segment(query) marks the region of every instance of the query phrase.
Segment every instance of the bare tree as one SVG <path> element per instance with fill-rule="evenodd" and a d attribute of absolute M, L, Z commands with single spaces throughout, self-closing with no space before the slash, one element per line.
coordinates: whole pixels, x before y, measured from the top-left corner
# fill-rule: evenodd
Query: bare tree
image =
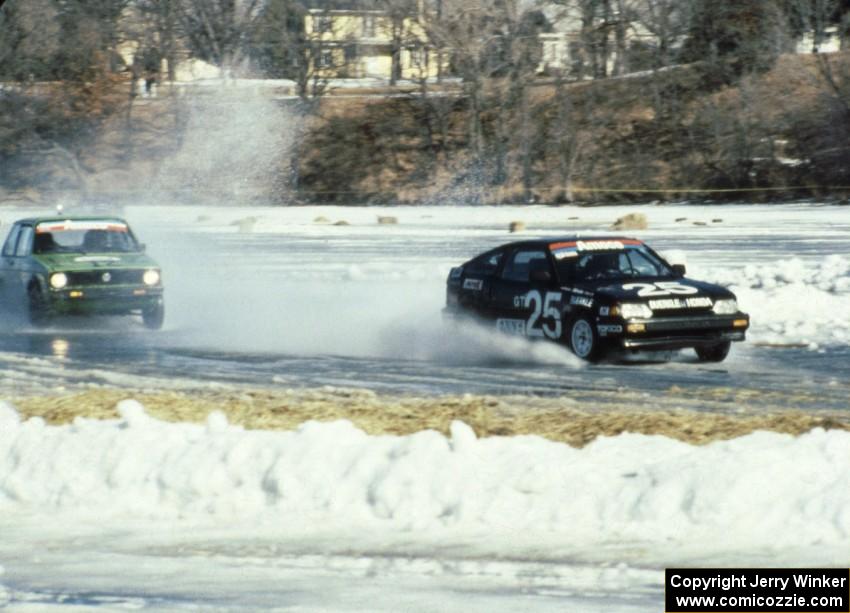
<path fill-rule="evenodd" d="M 840 21 L 842 10 L 846 5 L 840 0 L 783 0 L 782 7 L 787 15 L 793 35 L 797 37 L 807 34 L 811 36 L 813 53 L 819 53 L 821 44 L 826 40 L 829 27 L 837 25 Z"/>
<path fill-rule="evenodd" d="M 57 19 L 58 13 L 51 0 L 32 0 L 28 2 L 7 2 L 0 13 L 0 79 L 13 79 L 21 82 L 49 77 L 53 70 L 55 58 L 60 48 L 60 27 Z"/>
<path fill-rule="evenodd" d="M 156 50 L 156 55 L 166 60 L 167 72 L 168 81 L 175 81 L 175 68 L 177 64 L 178 45 L 183 36 L 180 25 L 180 12 L 179 0 L 136 0 L 136 5 L 148 32 L 143 33 L 143 47 Z"/>
<path fill-rule="evenodd" d="M 667 67 L 674 63 L 677 47 L 681 44 L 690 23 L 691 2 L 687 0 L 637 0 L 633 7 L 634 14 L 639 23 L 654 36 L 654 52 L 653 67 L 658 68 Z"/>
<path fill-rule="evenodd" d="M 261 7 L 260 0 L 179 0 L 179 17 L 190 48 L 195 55 L 220 67 L 224 75 L 229 75 L 239 65 L 245 57 Z"/>

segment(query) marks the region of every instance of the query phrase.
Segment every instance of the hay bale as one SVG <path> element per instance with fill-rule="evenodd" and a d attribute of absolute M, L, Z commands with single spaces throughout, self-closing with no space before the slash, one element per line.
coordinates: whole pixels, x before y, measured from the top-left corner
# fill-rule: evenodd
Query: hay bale
<path fill-rule="evenodd" d="M 377 223 L 380 225 L 395 225 L 399 223 L 397 217 L 391 216 L 377 216 Z"/>
<path fill-rule="evenodd" d="M 254 227 L 258 219 L 252 216 L 250 217 L 246 217 L 235 221 L 230 224 L 232 226 L 238 226 L 238 233 L 249 233 L 253 232 Z"/>
<path fill-rule="evenodd" d="M 337 226 L 348 226 L 351 224 L 350 223 L 344 220 L 339 220 L 332 225 Z"/>
<path fill-rule="evenodd" d="M 707 226 L 707 223 L 702 221 L 696 221 L 692 223 L 694 224 L 692 225 L 699 226 Z"/>
<path fill-rule="evenodd" d="M 512 233 L 520 232 L 525 230 L 526 226 L 525 222 L 521 221 L 512 221 L 509 225 L 509 232 Z"/>
<path fill-rule="evenodd" d="M 685 217 L 680 217 L 675 219 L 675 222 L 679 223 L 680 222 L 686 221 L 688 219 Z"/>
<path fill-rule="evenodd" d="M 321 224 L 325 224 L 330 223 L 330 219 L 326 217 L 322 216 L 317 216 L 313 221 L 314 223 Z"/>
<path fill-rule="evenodd" d="M 648 221 L 646 216 L 641 213 L 630 213 L 618 219 L 609 229 L 620 231 L 623 230 L 644 230 L 648 228 Z"/>
<path fill-rule="evenodd" d="M 723 219 L 721 218 L 714 218 L 716 219 L 712 219 L 712 223 L 722 223 L 723 221 Z"/>

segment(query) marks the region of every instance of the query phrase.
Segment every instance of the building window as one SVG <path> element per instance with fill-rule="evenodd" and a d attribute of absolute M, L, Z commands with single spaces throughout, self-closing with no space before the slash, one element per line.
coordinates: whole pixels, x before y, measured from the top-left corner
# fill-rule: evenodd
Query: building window
<path fill-rule="evenodd" d="M 358 56 L 358 48 L 356 44 L 347 44 L 344 48 L 344 55 L 346 62 L 350 62 L 356 60 Z"/>
<path fill-rule="evenodd" d="M 545 57 L 545 62 L 549 65 L 555 65 L 557 61 L 557 44 L 548 40 L 545 44 L 545 49 L 544 53 Z"/>
<path fill-rule="evenodd" d="M 318 63 L 319 68 L 331 68 L 334 64 L 333 52 L 330 50 L 323 50 L 319 52 Z"/>
<path fill-rule="evenodd" d="M 409 48 L 411 66 L 421 68 L 427 67 L 428 62 L 428 56 L 427 49 L 421 47 Z"/>
<path fill-rule="evenodd" d="M 363 38 L 376 38 L 376 19 L 374 15 L 367 15 L 363 17 Z"/>
<path fill-rule="evenodd" d="M 313 21 L 313 29 L 315 33 L 322 33 L 331 32 L 333 28 L 333 22 L 331 17 L 327 16 L 314 16 Z"/>

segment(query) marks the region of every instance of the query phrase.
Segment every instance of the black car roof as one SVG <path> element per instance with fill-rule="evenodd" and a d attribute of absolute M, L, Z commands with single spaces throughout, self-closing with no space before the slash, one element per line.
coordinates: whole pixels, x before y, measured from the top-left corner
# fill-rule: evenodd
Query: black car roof
<path fill-rule="evenodd" d="M 614 235 L 596 236 L 590 236 L 570 235 L 568 236 L 555 236 L 534 238 L 503 244 L 488 251 L 492 251 L 508 247 L 529 246 L 547 247 L 552 244 L 559 243 L 565 243 L 581 241 L 591 242 L 604 241 L 611 241 L 634 240 L 643 243 L 643 241 L 630 237 Z"/>

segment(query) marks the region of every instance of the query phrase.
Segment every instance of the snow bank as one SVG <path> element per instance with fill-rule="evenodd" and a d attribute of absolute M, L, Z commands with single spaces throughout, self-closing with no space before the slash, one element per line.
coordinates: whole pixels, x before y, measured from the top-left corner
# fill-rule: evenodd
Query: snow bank
<path fill-rule="evenodd" d="M 735 292 L 742 307 L 752 315 L 753 319 L 750 337 L 757 341 L 783 343 L 805 343 L 815 347 L 820 344 L 850 344 L 850 319 L 846 316 L 850 309 L 850 258 L 831 254 L 818 262 L 807 263 L 797 258 L 788 259 L 765 265 L 748 265 L 742 268 L 711 269 L 704 272 L 704 277 L 728 286 Z"/>
<path fill-rule="evenodd" d="M 212 413 L 205 425 L 163 423 L 147 415 L 137 402 L 125 401 L 119 407 L 122 418 L 111 422 L 79 419 L 69 426 L 49 426 L 37 418 L 21 423 L 7 408 L 0 412 L 0 511 L 69 511 L 97 517 L 214 517 L 218 520 L 269 521 L 295 530 L 332 524 L 355 529 L 377 529 L 387 533 L 476 535 L 508 531 L 540 542 L 598 543 L 631 541 L 678 542 L 777 547 L 846 542 L 850 536 L 850 432 L 816 431 L 797 437 L 772 433 L 760 433 L 699 448 L 663 437 L 630 435 L 599 439 L 581 450 L 532 436 L 478 439 L 466 424 L 453 422 L 449 438 L 431 430 L 404 437 L 367 435 L 348 422 L 307 422 L 293 432 L 247 431 L 229 424 L 222 413 Z"/>

